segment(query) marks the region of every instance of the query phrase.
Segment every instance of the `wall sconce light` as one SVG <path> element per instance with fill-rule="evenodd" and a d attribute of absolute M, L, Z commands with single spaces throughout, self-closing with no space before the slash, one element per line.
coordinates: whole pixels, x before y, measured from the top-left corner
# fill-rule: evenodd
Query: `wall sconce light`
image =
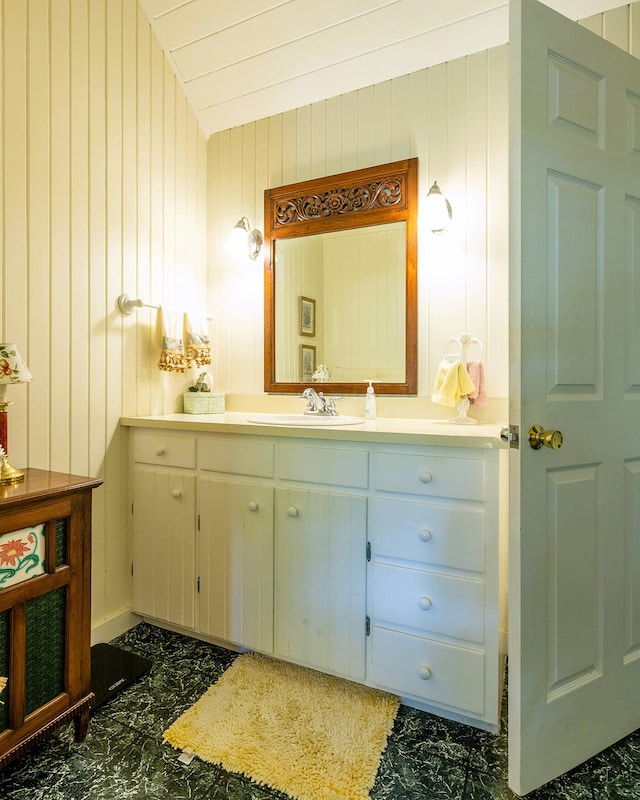
<path fill-rule="evenodd" d="M 251 260 L 256 260 L 260 252 L 263 242 L 263 233 L 258 229 L 251 229 L 248 218 L 243 216 L 236 224 L 233 228 L 225 248 L 230 254 L 241 257 L 247 255 Z"/>
<path fill-rule="evenodd" d="M 426 200 L 426 217 L 427 223 L 431 231 L 435 234 L 443 234 L 448 228 L 452 219 L 452 209 L 449 202 L 442 192 L 435 180 L 428 193 Z"/>
<path fill-rule="evenodd" d="M 12 403 L 6 400 L 8 384 L 23 383 L 31 381 L 32 377 L 23 359 L 17 350 L 16 345 L 4 343 L 0 345 L 0 444 L 2 448 L 0 455 L 0 484 L 7 484 L 18 483 L 24 479 L 24 473 L 10 465 L 8 461 L 8 429 L 7 425 L 8 409 Z"/>

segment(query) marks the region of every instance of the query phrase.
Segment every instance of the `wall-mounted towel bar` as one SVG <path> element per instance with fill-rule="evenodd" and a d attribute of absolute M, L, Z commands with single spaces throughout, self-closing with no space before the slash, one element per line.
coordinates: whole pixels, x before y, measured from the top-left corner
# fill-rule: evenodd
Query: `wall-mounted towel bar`
<path fill-rule="evenodd" d="M 145 303 L 141 298 L 131 298 L 129 294 L 125 293 L 118 297 L 117 302 L 117 306 L 122 314 L 128 316 L 138 309 L 143 308 L 159 309 L 161 306 Z M 207 320 L 211 321 L 215 319 L 214 317 L 208 315 Z"/>

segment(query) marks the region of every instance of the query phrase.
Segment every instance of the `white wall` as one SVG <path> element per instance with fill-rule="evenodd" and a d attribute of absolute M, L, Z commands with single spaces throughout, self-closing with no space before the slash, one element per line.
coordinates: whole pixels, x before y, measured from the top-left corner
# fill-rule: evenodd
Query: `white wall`
<path fill-rule="evenodd" d="M 446 236 L 436 237 L 419 227 L 419 404 L 407 398 L 404 402 L 427 416 L 436 413 L 428 399 L 445 344 L 451 335 L 467 331 L 485 342 L 489 386 L 493 397 L 507 397 L 507 302 L 508 124 L 507 47 L 503 46 L 214 135 L 209 140 L 209 258 L 213 286 L 211 300 L 219 314 L 219 357 L 217 369 L 220 390 L 233 394 L 258 395 L 262 394 L 263 324 L 262 275 L 258 266 L 241 270 L 227 258 L 219 244 L 234 221 L 244 213 L 261 228 L 263 221 L 262 194 L 265 188 L 415 156 L 419 157 L 419 195 L 424 198 L 432 181 L 436 178 L 454 208 L 454 225 Z M 238 318 L 235 300 L 242 291 L 252 305 Z"/>
<path fill-rule="evenodd" d="M 172 298 L 195 302 L 206 283 L 206 142 L 136 0 L 0 0 L 0 105 L 3 113 L 0 158 L 0 336 L 18 345 L 34 377 L 30 386 L 10 387 L 9 443 L 12 464 L 103 477 L 104 485 L 94 493 L 93 582 L 93 623 L 102 623 L 130 606 L 130 549 L 126 518 L 125 443 L 118 422 L 121 415 L 174 411 L 181 381 L 161 376 L 155 368 L 154 312 L 147 310 L 125 319 L 115 309 L 116 298 L 124 291 L 157 304 Z"/>
<path fill-rule="evenodd" d="M 492 395 L 505 395 L 506 343 L 497 332 L 503 330 L 506 298 L 506 48 L 489 51 L 219 134 L 207 144 L 135 0 L 0 0 L 0 337 L 18 343 L 34 376 L 33 384 L 10 388 L 9 434 L 12 463 L 102 477 L 106 484 L 95 493 L 93 553 L 93 625 L 103 623 L 130 606 L 130 562 L 124 478 L 125 442 L 117 422 L 121 416 L 176 410 L 185 380 L 156 371 L 155 314 L 147 309 L 125 319 L 115 311 L 115 299 L 123 290 L 155 304 L 172 300 L 197 307 L 208 280 L 208 309 L 221 315 L 211 330 L 216 342 L 215 372 L 224 391 L 260 398 L 262 391 L 262 270 L 260 264 L 230 264 L 219 242 L 243 213 L 261 225 L 263 188 L 417 154 L 421 160 L 421 185 L 437 177 L 454 204 L 455 228 L 447 239 L 420 238 L 420 398 L 396 403 L 429 414 L 428 389 L 445 335 L 462 327 L 487 340 Z M 590 19 L 589 28 L 639 55 L 640 3 Z M 206 185 L 207 162 L 209 167 L 208 231 Z"/>
<path fill-rule="evenodd" d="M 508 166 L 508 45 L 479 53 L 213 135 L 208 143 L 210 303 L 219 315 L 218 359 L 215 368 L 218 388 L 230 394 L 227 407 L 246 407 L 263 401 L 263 298 L 261 264 L 231 264 L 222 247 L 228 231 L 241 215 L 249 216 L 253 225 L 263 227 L 263 189 L 418 155 L 420 198 L 424 198 L 432 181 L 436 178 L 454 206 L 454 227 L 443 237 L 434 237 L 420 224 L 419 257 L 419 398 L 379 399 L 378 413 L 442 416 L 443 410 L 428 399 L 444 346 L 450 336 L 464 331 L 484 341 L 488 390 L 494 401 L 479 417 L 499 420 L 506 411 L 507 383 Z M 584 22 L 590 29 L 631 52 L 640 53 L 640 2 L 595 16 Z"/>

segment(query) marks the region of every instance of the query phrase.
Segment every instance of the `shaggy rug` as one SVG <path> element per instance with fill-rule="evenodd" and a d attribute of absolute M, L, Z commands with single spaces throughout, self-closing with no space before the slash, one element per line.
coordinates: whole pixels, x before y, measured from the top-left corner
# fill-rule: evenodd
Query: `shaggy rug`
<path fill-rule="evenodd" d="M 164 741 L 205 761 L 221 765 L 225 770 L 243 774 L 256 782 L 281 791 L 298 800 L 364 800 L 368 798 L 399 706 L 399 699 L 393 695 L 319 672 L 254 654 L 242 654 L 212 687 L 164 732 Z"/>

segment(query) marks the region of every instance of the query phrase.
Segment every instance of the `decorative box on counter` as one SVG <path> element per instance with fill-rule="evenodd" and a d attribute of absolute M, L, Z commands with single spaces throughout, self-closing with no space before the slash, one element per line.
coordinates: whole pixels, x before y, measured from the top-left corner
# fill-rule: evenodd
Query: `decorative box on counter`
<path fill-rule="evenodd" d="M 205 392 L 190 392 L 188 391 L 183 393 L 183 407 L 184 413 L 193 414 L 216 414 L 225 412 L 225 397 L 224 393 Z"/>

